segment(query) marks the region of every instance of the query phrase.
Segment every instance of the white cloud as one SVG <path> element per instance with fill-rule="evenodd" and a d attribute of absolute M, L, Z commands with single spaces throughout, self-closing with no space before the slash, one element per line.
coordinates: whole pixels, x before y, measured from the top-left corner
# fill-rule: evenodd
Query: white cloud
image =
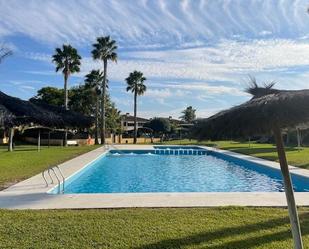
<path fill-rule="evenodd" d="M 121 46 L 135 46 L 139 45 L 146 46 L 181 46 L 185 43 L 193 43 L 215 41 L 219 38 L 230 38 L 243 34 L 247 37 L 258 37 L 267 33 L 284 37 L 295 35 L 301 36 L 307 34 L 309 30 L 309 18 L 306 12 L 307 2 L 303 0 L 299 1 L 290 0 L 274 1 L 265 0 L 259 1 L 242 1 L 220 0 L 215 1 L 195 0 L 160 0 L 156 1 L 136 0 L 133 5 L 131 1 L 100 0 L 86 1 L 81 0 L 71 1 L 42 1 L 30 0 L 26 1 L 14 0 L 0 0 L 0 36 L 4 37 L 9 35 L 22 34 L 37 40 L 53 45 L 68 42 L 76 44 L 82 44 L 93 42 L 97 36 L 109 34 L 117 40 Z M 257 15 L 256 10 L 260 10 Z"/>

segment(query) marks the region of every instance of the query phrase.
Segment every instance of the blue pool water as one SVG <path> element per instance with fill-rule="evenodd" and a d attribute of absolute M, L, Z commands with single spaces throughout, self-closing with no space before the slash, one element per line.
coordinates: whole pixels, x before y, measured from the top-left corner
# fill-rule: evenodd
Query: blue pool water
<path fill-rule="evenodd" d="M 185 155 L 155 154 L 154 150 L 144 151 L 129 151 L 125 152 L 114 151 L 102 157 L 68 180 L 65 187 L 65 193 L 121 193 L 154 192 L 274 192 L 283 191 L 283 186 L 280 171 L 268 168 L 264 166 L 227 156 L 220 153 L 204 151 L 205 155 Z M 294 187 L 295 191 L 309 191 L 309 178 L 301 177 L 293 177 Z"/>

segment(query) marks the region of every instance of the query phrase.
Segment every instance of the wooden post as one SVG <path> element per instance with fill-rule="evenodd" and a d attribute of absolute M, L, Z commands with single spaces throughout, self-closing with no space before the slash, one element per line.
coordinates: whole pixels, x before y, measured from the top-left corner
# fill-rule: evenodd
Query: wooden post
<path fill-rule="evenodd" d="M 67 139 L 68 135 L 68 128 L 65 128 L 64 135 L 64 146 L 67 147 L 68 146 L 67 142 L 68 138 Z"/>
<path fill-rule="evenodd" d="M 14 128 L 12 127 L 10 128 L 9 129 L 9 136 L 8 147 L 8 151 L 12 152 L 13 150 L 13 142 L 14 132 Z"/>
<path fill-rule="evenodd" d="M 48 149 L 50 146 L 50 133 L 52 132 L 48 131 Z"/>
<path fill-rule="evenodd" d="M 297 137 L 298 151 L 300 150 L 301 144 L 301 136 L 299 128 L 295 129 L 297 130 Z"/>
<path fill-rule="evenodd" d="M 40 151 L 41 139 L 41 132 L 39 128 L 38 133 L 38 138 L 37 145 L 38 153 Z"/>
<path fill-rule="evenodd" d="M 297 209 L 295 201 L 294 194 L 291 177 L 289 171 L 284 148 L 281 130 L 279 127 L 274 127 L 273 130 L 277 148 L 277 151 L 279 159 L 281 171 L 283 178 L 284 182 L 284 186 L 288 207 L 289 215 L 291 226 L 294 243 L 294 248 L 297 249 L 303 249 L 303 245 L 301 236 L 301 232 Z"/>

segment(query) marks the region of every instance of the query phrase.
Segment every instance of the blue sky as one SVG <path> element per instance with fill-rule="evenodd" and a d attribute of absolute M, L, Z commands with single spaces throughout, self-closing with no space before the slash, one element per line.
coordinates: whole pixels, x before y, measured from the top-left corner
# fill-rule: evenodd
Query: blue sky
<path fill-rule="evenodd" d="M 81 72 L 71 77 L 69 81 L 70 86 L 82 83 L 85 75 L 92 69 L 103 67 L 100 63 L 92 60 L 90 52 L 97 36 L 110 36 L 118 42 L 118 64 L 110 63 L 108 67 L 111 97 L 121 111 L 133 113 L 133 97 L 131 93 L 126 93 L 124 80 L 132 70 L 141 70 L 147 78 L 148 92 L 139 99 L 138 115 L 147 117 L 160 116 L 168 116 L 179 117 L 181 110 L 190 105 L 196 108 L 198 117 L 206 117 L 218 111 L 246 101 L 250 97 L 242 91 L 246 86 L 249 74 L 254 76 L 260 81 L 277 81 L 276 88 L 299 89 L 308 88 L 309 80 L 309 17 L 307 13 L 308 1 L 304 0 L 131 0 L 74 1 L 70 0 L 63 1 L 0 0 L 0 40 L 12 48 L 15 54 L 0 65 L 0 90 L 12 95 L 25 99 L 35 95 L 38 89 L 45 86 L 63 87 L 63 78 L 61 74 L 57 74 L 51 60 L 54 49 L 65 43 L 69 43 L 78 49 L 83 58 Z"/>

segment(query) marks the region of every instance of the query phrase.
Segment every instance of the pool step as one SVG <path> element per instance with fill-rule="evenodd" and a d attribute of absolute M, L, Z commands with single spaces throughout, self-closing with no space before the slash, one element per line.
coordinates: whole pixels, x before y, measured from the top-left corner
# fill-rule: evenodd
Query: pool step
<path fill-rule="evenodd" d="M 155 149 L 155 154 L 164 155 L 206 155 L 207 153 L 207 151 L 206 150 L 188 149 Z"/>

